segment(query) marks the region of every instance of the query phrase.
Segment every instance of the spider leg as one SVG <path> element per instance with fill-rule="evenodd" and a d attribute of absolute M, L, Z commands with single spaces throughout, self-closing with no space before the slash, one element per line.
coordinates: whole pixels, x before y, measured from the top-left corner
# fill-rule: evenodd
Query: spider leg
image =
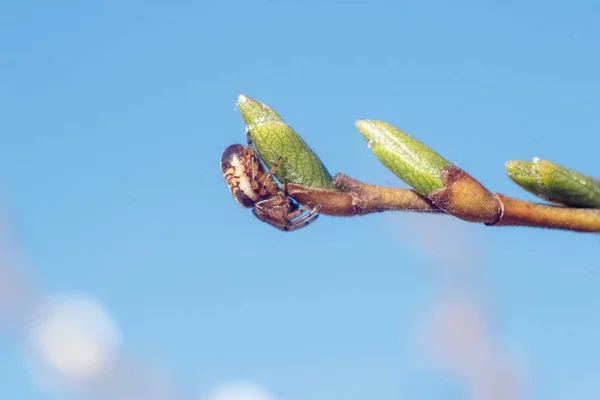
<path fill-rule="evenodd" d="M 249 152 L 251 160 L 252 185 L 254 189 L 258 189 L 257 179 L 258 171 L 257 157 L 256 152 L 254 148 L 253 143 L 251 136 L 250 129 L 246 128 L 247 145 Z"/>
<path fill-rule="evenodd" d="M 286 221 L 284 217 L 285 209 L 284 199 L 277 197 L 266 199 L 256 203 L 253 212 L 258 219 L 271 225 L 281 230 L 285 230 Z"/>
<path fill-rule="evenodd" d="M 260 192 L 261 196 L 263 196 L 267 193 L 268 189 L 267 186 L 270 181 L 272 178 L 279 165 L 282 158 L 282 156 L 279 156 L 275 161 L 274 163 L 266 175 L 261 183 L 261 187 Z"/>
<path fill-rule="evenodd" d="M 294 213 L 299 209 L 299 204 L 289 197 L 288 192 L 287 186 L 287 182 L 285 182 L 282 186 L 282 190 L 277 194 L 281 196 L 289 200 L 288 201 L 289 206 L 285 213 L 284 218 L 288 219 L 292 219 L 301 214 L 299 214 Z M 290 213 L 296 215 L 294 216 L 290 216 Z"/>
<path fill-rule="evenodd" d="M 283 205 L 284 204 L 286 199 L 283 197 L 278 196 L 275 196 L 259 201 L 255 204 L 255 206 L 263 208 L 271 208 L 277 206 Z"/>
<path fill-rule="evenodd" d="M 292 225 L 286 226 L 284 230 L 287 231 L 294 231 L 298 229 L 300 229 L 307 226 L 315 221 L 316 221 L 320 214 L 316 214 L 311 217 L 300 223 L 296 223 Z"/>
<path fill-rule="evenodd" d="M 302 228 L 307 226 L 315 221 L 320 215 L 315 213 L 320 209 L 320 205 L 314 209 L 309 213 L 304 216 L 303 217 L 291 222 L 287 221 L 283 224 L 279 222 L 271 221 L 264 221 L 283 231 L 291 232 Z"/>
<path fill-rule="evenodd" d="M 286 224 L 290 224 L 296 218 L 300 216 L 307 211 L 307 207 L 301 205 L 292 199 L 288 197 L 282 197 L 283 204 L 273 207 L 275 210 L 281 214 L 280 218 L 285 221 Z M 283 192 L 280 192 L 279 196 L 283 196 Z"/>
<path fill-rule="evenodd" d="M 321 205 L 311 208 L 309 212 L 303 215 L 308 209 L 304 206 L 290 213 L 290 204 L 286 202 L 286 198 L 277 196 L 272 198 L 261 201 L 257 203 L 254 209 L 254 213 L 257 218 L 283 231 L 291 231 L 299 229 L 306 226 L 314 221 L 318 216 Z"/>
<path fill-rule="evenodd" d="M 257 218 L 266 223 L 278 229 L 283 231 L 287 231 L 289 230 L 285 224 L 269 218 L 269 217 L 262 216 L 258 213 L 257 213 L 255 209 L 255 214 Z"/>
<path fill-rule="evenodd" d="M 317 212 L 318 213 L 323 205 L 320 204 L 315 207 L 311 209 L 310 210 L 310 211 L 301 217 L 293 220 L 290 217 L 290 224 L 291 226 L 304 223 L 312 218 L 314 219 L 318 216 Z M 297 211 L 295 212 L 299 212 L 298 216 L 309 209 L 304 206 Z M 311 221 L 309 223 L 313 221 L 311 219 Z"/>
<path fill-rule="evenodd" d="M 286 197 L 278 195 L 260 201 L 256 203 L 253 211 L 256 217 L 262 221 L 267 223 L 281 230 L 287 230 L 286 226 L 289 222 L 286 216 L 289 210 L 289 204 Z"/>

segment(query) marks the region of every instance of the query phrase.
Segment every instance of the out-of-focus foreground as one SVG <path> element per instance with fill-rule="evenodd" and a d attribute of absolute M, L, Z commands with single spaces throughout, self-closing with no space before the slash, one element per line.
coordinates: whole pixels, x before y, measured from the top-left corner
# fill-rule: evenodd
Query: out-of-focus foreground
<path fill-rule="evenodd" d="M 270 400 L 276 398 L 256 382 L 242 381 L 224 384 L 203 397 L 186 392 L 177 381 L 158 366 L 147 363 L 123 346 L 123 334 L 99 299 L 85 293 L 52 294 L 43 292 L 36 283 L 32 268 L 28 266 L 9 233 L 6 218 L 1 218 L 0 226 L 0 332 L 22 349 L 23 364 L 28 372 L 32 383 L 49 393 L 67 393 L 101 399 L 130 399 L 169 400 L 186 399 L 229 400 Z M 422 345 L 423 357 L 465 388 L 469 398 L 475 400 L 518 400 L 524 398 L 526 370 L 497 341 L 481 298 L 481 267 L 485 262 L 483 246 L 456 221 L 446 218 L 440 222 L 414 215 L 403 220 L 404 226 L 398 230 L 402 240 L 411 243 L 425 255 L 431 256 L 439 267 L 435 272 L 439 290 L 429 309 L 423 313 L 421 326 L 414 329 Z"/>

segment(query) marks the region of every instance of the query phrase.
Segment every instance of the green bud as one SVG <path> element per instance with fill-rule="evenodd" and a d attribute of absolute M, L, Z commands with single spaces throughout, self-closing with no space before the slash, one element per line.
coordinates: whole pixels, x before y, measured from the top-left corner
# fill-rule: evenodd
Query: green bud
<path fill-rule="evenodd" d="M 537 196 L 553 202 L 575 207 L 588 208 L 600 208 L 600 183 L 591 177 L 546 160 L 541 160 L 534 158 L 532 162 L 514 160 L 506 163 L 507 174 L 513 181 L 526 190 Z"/>
<path fill-rule="evenodd" d="M 295 131 L 283 121 L 279 115 L 269 107 L 244 95 L 240 95 L 237 104 L 239 110 L 249 131 L 258 153 L 269 169 L 281 155 L 282 159 L 275 173 L 276 178 L 283 183 L 291 183 L 310 187 L 326 189 L 334 189 L 332 182 L 332 177 L 320 159 Z"/>
<path fill-rule="evenodd" d="M 357 128 L 369 144 L 370 148 L 378 159 L 391 171 L 415 190 L 423 195 L 428 196 L 434 189 L 441 189 L 445 186 L 441 177 L 442 169 L 452 164 L 428 147 L 393 126 L 381 121 L 369 120 L 361 120 L 356 122 Z"/>

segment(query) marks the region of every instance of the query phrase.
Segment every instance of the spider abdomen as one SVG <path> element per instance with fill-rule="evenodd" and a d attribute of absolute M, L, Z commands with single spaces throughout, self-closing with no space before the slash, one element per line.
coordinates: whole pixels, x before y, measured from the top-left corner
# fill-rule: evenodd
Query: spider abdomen
<path fill-rule="evenodd" d="M 247 208 L 252 208 L 261 196 L 252 186 L 252 168 L 251 157 L 247 147 L 237 144 L 233 144 L 226 148 L 221 157 L 221 170 L 224 178 L 236 202 L 241 206 Z"/>

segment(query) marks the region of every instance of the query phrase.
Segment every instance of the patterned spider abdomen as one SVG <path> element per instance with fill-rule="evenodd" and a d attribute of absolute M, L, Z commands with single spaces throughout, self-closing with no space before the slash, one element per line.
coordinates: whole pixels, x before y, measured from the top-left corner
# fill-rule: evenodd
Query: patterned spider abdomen
<path fill-rule="evenodd" d="M 239 205 L 246 208 L 250 208 L 254 207 L 256 201 L 260 200 L 260 195 L 252 186 L 252 162 L 250 153 L 247 147 L 239 144 L 233 144 L 226 148 L 221 157 L 221 170 L 224 178 L 234 198 Z"/>

